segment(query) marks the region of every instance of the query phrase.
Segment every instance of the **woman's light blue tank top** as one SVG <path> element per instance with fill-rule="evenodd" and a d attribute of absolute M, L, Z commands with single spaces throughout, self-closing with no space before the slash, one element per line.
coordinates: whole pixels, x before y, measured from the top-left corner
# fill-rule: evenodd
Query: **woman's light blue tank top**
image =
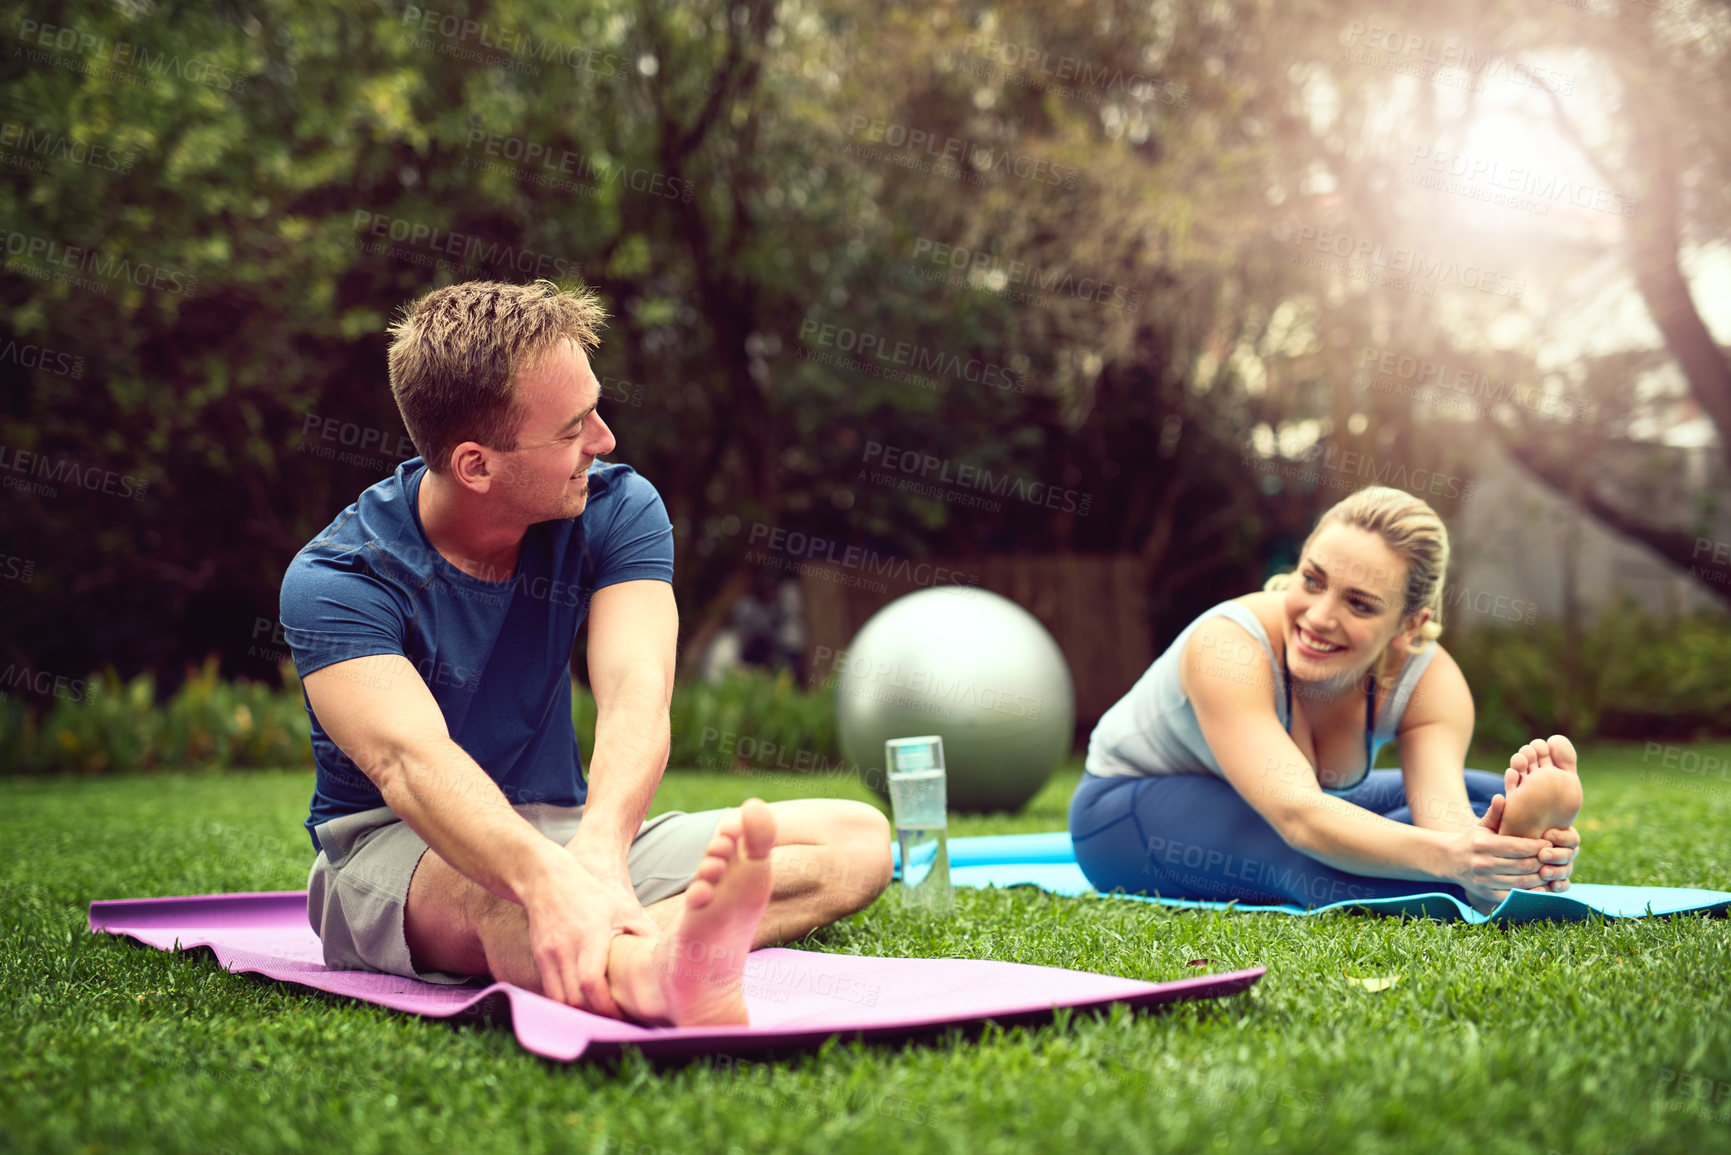
<path fill-rule="evenodd" d="M 1224 616 L 1243 626 L 1261 646 L 1272 671 L 1275 714 L 1289 733 L 1291 728 L 1283 668 L 1275 659 L 1266 631 L 1257 616 L 1240 602 L 1226 601 L 1204 612 L 1174 640 L 1124 697 L 1106 712 L 1091 735 L 1085 766 L 1087 772 L 1099 777 L 1211 774 L 1222 778 L 1222 771 L 1203 734 L 1194 709 L 1179 683 L 1181 655 L 1192 632 L 1206 619 Z M 1376 718 L 1371 741 L 1371 765 L 1378 749 L 1396 736 L 1405 708 L 1416 685 L 1437 651 L 1434 644 L 1408 656 L 1385 707 Z M 1324 791 L 1339 796 L 1359 783 Z"/>

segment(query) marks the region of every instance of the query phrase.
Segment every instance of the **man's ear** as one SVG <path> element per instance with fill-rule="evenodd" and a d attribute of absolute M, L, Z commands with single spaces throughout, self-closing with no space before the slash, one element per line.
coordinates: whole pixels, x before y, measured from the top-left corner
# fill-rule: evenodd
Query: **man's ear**
<path fill-rule="evenodd" d="M 489 451 L 478 443 L 471 441 L 462 442 L 451 451 L 450 474 L 463 487 L 478 493 L 487 493 L 496 477 Z"/>

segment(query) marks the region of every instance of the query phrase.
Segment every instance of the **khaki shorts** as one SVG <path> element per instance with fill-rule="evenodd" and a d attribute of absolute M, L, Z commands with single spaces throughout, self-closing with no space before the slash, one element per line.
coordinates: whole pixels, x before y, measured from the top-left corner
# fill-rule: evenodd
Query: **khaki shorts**
<path fill-rule="evenodd" d="M 325 965 L 330 969 L 382 972 L 432 983 L 457 985 L 483 978 L 414 969 L 404 932 L 404 913 L 412 876 L 428 846 L 386 806 L 342 816 L 320 825 L 315 832 L 322 848 L 311 868 L 307 882 L 309 922 L 322 942 Z M 669 812 L 644 822 L 628 853 L 628 866 L 638 900 L 646 906 L 684 891 L 694 876 L 723 811 Z M 575 836 L 583 808 L 538 803 L 514 805 L 514 809 L 552 841 L 563 845 Z"/>

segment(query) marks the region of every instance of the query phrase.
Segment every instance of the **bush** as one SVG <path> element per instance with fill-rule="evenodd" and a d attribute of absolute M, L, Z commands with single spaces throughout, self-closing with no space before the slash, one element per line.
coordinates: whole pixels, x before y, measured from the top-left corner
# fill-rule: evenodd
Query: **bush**
<path fill-rule="evenodd" d="M 673 731 L 673 765 L 684 767 L 724 768 L 751 766 L 802 770 L 818 760 L 838 757 L 833 688 L 804 692 L 785 669 L 773 675 L 758 670 L 731 674 L 715 687 L 699 680 L 676 688 L 671 715 Z"/>
<path fill-rule="evenodd" d="M 804 691 L 786 670 L 774 674 L 748 668 L 728 674 L 718 685 L 696 680 L 675 686 L 670 709 L 671 747 L 669 769 L 722 769 L 747 768 L 805 769 L 839 757 L 835 732 L 833 690 Z M 573 714 L 581 750 L 593 751 L 596 710 L 594 698 L 584 687 L 574 686 Z"/>
<path fill-rule="evenodd" d="M 283 667 L 284 688 L 276 689 L 257 682 L 220 680 L 214 657 L 191 675 L 165 705 L 157 705 L 154 676 L 146 672 L 124 683 L 111 668 L 92 675 L 57 697 L 45 714 L 16 699 L 0 703 L 0 769 L 13 773 L 137 771 L 163 766 L 180 768 L 311 765 L 311 744 L 299 683 L 291 664 Z"/>
<path fill-rule="evenodd" d="M 1466 675 L 1477 709 L 1474 744 L 1477 749 L 1511 752 L 1524 741 L 1564 730 L 1574 741 L 1663 739 L 1693 741 L 1731 733 L 1731 618 L 1710 613 L 1659 618 L 1626 601 L 1605 610 L 1582 634 L 1579 663 L 1571 680 L 1565 662 L 1565 641 L 1561 624 L 1486 626 L 1443 641 Z"/>
<path fill-rule="evenodd" d="M 1505 756 L 1524 741 L 1561 730 L 1580 743 L 1597 739 L 1690 741 L 1731 734 L 1731 617 L 1708 614 L 1660 619 L 1628 603 L 1605 611 L 1582 637 L 1580 667 L 1571 687 L 1565 676 L 1563 631 L 1558 624 L 1486 626 L 1444 640 L 1465 674 L 1477 708 L 1473 766 Z M 222 681 L 214 657 L 193 673 L 165 704 L 157 704 L 155 678 L 146 673 L 124 683 L 111 668 L 69 685 L 45 710 L 14 697 L 0 699 L 0 773 L 24 774 L 150 770 L 156 768 L 312 766 L 311 746 L 299 678 L 290 662 L 281 665 L 282 688 L 244 680 Z M 731 674 L 715 686 L 698 680 L 677 685 L 672 698 L 670 769 L 702 768 L 832 772 L 842 764 L 836 732 L 833 689 L 802 690 L 789 674 L 747 670 Z M 579 685 L 573 692 L 573 720 L 585 759 L 593 752 L 596 708 L 592 694 Z"/>
<path fill-rule="evenodd" d="M 310 735 L 300 683 L 292 663 L 281 664 L 282 688 L 245 680 L 223 681 L 211 657 L 163 704 L 157 704 L 155 678 L 147 673 L 124 683 L 111 668 L 65 687 L 44 711 L 16 698 L 0 699 L 0 772 L 23 774 L 151 770 L 157 768 L 312 766 Z M 803 768 L 835 754 L 833 692 L 803 692 L 789 675 L 747 671 L 730 675 L 718 685 L 692 681 L 675 687 L 671 710 L 672 748 L 670 768 L 756 766 Z M 596 711 L 593 695 L 580 686 L 573 687 L 573 720 L 585 758 L 593 751 Z"/>

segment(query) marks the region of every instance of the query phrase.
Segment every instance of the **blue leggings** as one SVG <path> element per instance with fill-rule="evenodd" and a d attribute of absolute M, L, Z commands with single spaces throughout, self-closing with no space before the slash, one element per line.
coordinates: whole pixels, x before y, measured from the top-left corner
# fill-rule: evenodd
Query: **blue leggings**
<path fill-rule="evenodd" d="M 1242 902 L 1249 905 L 1293 904 L 1310 908 L 1338 901 L 1443 892 L 1465 901 L 1463 889 L 1452 883 L 1379 878 L 1343 872 L 1288 846 L 1277 833 L 1227 782 L 1212 775 L 1180 774 L 1139 777 L 1099 777 L 1086 773 L 1071 802 L 1069 824 L 1078 865 L 1097 890 L 1155 894 L 1163 897 Z M 1412 824 L 1400 770 L 1373 770 L 1360 785 L 1338 797 L 1394 821 Z M 1505 790 L 1502 775 L 1468 769 L 1463 774 L 1473 813 L 1482 817 L 1495 794 Z"/>

